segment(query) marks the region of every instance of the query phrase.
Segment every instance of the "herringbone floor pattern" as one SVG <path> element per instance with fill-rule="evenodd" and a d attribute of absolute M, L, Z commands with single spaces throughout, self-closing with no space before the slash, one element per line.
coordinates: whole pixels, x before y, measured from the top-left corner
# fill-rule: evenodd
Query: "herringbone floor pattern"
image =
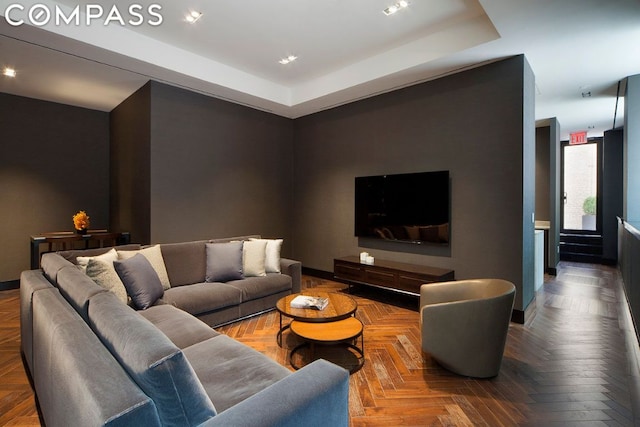
<path fill-rule="evenodd" d="M 365 326 L 364 336 L 365 366 L 350 378 L 350 413 L 352 426 L 508 426 L 519 425 L 542 426 L 634 426 L 633 409 L 636 405 L 631 392 L 638 377 L 630 376 L 629 354 L 626 339 L 637 347 L 637 341 L 629 340 L 628 323 L 621 308 L 624 304 L 618 272 L 613 268 L 583 264 L 561 263 L 557 277 L 548 277 L 543 289 L 537 295 L 535 316 L 525 325 L 511 324 L 502 368 L 498 377 L 488 380 L 477 380 L 454 375 L 440 367 L 421 351 L 416 299 L 364 288 L 355 290 L 354 295 L 359 305 L 357 316 Z M 19 355 L 18 291 L 0 291 L 0 425 L 39 425 L 33 398 Z M 285 332 L 283 349 L 276 344 L 275 335 L 278 329 L 278 313 L 272 312 L 219 328 L 223 332 L 251 346 L 288 367 L 288 351 L 300 341 L 290 333 Z M 345 285 L 304 275 L 303 286 L 345 292 Z M 349 355 L 336 351 L 325 356 L 346 364 L 354 362 Z"/>

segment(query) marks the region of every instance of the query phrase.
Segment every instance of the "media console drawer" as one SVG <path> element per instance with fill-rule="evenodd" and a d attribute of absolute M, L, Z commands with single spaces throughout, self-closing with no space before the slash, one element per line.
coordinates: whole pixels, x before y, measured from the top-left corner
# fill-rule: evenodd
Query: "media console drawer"
<path fill-rule="evenodd" d="M 381 260 L 376 260 L 373 265 L 361 263 L 359 257 L 350 256 L 348 257 L 334 259 L 334 278 L 347 281 L 350 287 L 354 283 L 382 288 L 418 296 L 420 291 L 420 285 L 427 283 L 454 280 L 454 270 Z"/>

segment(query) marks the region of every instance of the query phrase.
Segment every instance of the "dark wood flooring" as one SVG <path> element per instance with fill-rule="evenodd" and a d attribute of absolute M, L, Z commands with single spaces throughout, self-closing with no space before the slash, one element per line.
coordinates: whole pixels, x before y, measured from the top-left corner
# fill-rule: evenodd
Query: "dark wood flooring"
<path fill-rule="evenodd" d="M 357 316 L 365 324 L 364 338 L 365 366 L 351 376 L 350 411 L 352 426 L 573 426 L 640 426 L 639 400 L 638 343 L 633 332 L 617 269 L 611 267 L 563 262 L 558 269 L 558 276 L 548 276 L 536 299 L 535 314 L 525 325 L 511 324 L 502 368 L 498 377 L 487 380 L 477 380 L 454 375 L 440 367 L 421 351 L 416 299 L 364 288 L 357 289 L 354 293 L 359 305 Z M 23 368 L 19 350 L 19 298 L 17 290 L 0 292 L 0 425 L 40 425 L 31 389 Z M 278 329 L 278 313 L 271 312 L 266 314 L 219 328 L 223 332 L 257 349 L 285 366 L 289 366 L 288 353 L 298 340 L 289 333 L 285 333 L 283 349 L 276 344 L 275 335 Z M 303 286 L 345 292 L 346 285 L 303 275 Z M 349 355 L 338 350 L 325 355 L 339 363 L 353 363 Z"/>

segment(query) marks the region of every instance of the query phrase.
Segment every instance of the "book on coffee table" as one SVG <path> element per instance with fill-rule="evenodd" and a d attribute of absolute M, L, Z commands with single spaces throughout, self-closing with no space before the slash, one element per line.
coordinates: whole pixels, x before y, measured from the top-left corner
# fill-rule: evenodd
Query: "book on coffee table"
<path fill-rule="evenodd" d="M 328 298 L 321 297 L 317 297 L 302 295 L 298 295 L 290 302 L 291 308 L 309 308 L 313 309 L 322 310 L 327 306 L 329 302 Z"/>

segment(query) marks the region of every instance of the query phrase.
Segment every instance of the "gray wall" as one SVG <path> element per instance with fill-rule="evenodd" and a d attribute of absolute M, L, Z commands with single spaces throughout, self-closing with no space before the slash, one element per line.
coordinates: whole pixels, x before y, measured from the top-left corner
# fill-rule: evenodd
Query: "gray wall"
<path fill-rule="evenodd" d="M 623 206 L 623 129 L 605 131 L 602 146 L 602 186 L 602 241 L 603 245 L 602 254 L 603 261 L 607 263 L 614 264 L 617 259 L 618 241 L 618 218 L 623 216 L 622 210 Z"/>
<path fill-rule="evenodd" d="M 151 83 L 148 83 L 124 101 L 110 113 L 111 140 L 110 151 L 110 180 L 111 186 L 110 203 L 112 228 L 116 230 L 129 231 L 132 242 L 143 243 L 151 243 L 150 226 L 150 145 L 151 141 L 150 126 Z"/>
<path fill-rule="evenodd" d="M 515 309 L 524 310 L 533 297 L 533 223 L 535 166 L 534 91 L 533 75 L 523 55 L 302 118 L 295 120 L 295 255 L 307 267 L 332 272 L 334 257 L 353 255 L 365 250 L 381 258 L 455 269 L 457 279 L 476 277 L 500 277 L 513 281 L 519 289 Z M 451 246 L 447 249 L 396 243 L 378 243 L 354 237 L 354 180 L 355 176 L 449 169 L 451 178 Z M 428 197 L 428 189 L 416 189 L 416 197 Z"/>
<path fill-rule="evenodd" d="M 547 125 L 536 128 L 536 186 L 535 190 L 536 196 L 536 220 L 549 221 L 550 225 L 547 234 L 547 264 L 544 270 L 555 275 L 559 259 L 559 234 L 560 230 L 561 168 L 560 149 L 561 151 L 560 128 L 557 118 L 546 119 Z"/>
<path fill-rule="evenodd" d="M 551 226 L 549 232 L 549 247 L 548 268 L 555 274 L 560 259 L 559 250 L 560 238 L 559 238 L 561 223 L 561 205 L 562 201 L 561 188 L 561 153 L 560 124 L 555 117 L 550 120 L 550 136 L 551 140 L 556 142 L 550 146 L 550 169 L 552 176 L 556 178 L 552 180 L 550 194 Z"/>
<path fill-rule="evenodd" d="M 550 160 L 550 153 L 551 135 L 549 126 L 536 127 L 536 181 L 535 192 L 536 196 L 535 201 L 535 219 L 542 221 L 551 221 L 550 200 L 551 181 Z"/>
<path fill-rule="evenodd" d="M 142 196 L 148 187 L 147 206 L 142 201 L 137 205 L 146 211 L 148 229 L 140 230 L 143 236 L 148 231 L 148 242 L 159 243 L 232 236 L 243 234 L 260 234 L 266 237 L 281 237 L 285 239 L 282 253 L 291 255 L 292 249 L 291 221 L 293 213 L 293 122 L 288 119 L 155 82 L 150 82 L 139 95 L 146 101 L 131 101 L 140 105 L 148 101 L 149 120 L 139 126 L 149 126 L 139 132 L 147 151 L 148 170 L 143 165 L 140 175 L 134 178 L 140 181 Z M 126 145 L 133 142 L 125 136 L 118 144 Z M 141 225 L 132 224 L 132 239 Z M 134 121 L 130 115 L 123 118 L 124 124 Z"/>
<path fill-rule="evenodd" d="M 624 197 L 623 214 L 625 219 L 630 222 L 635 223 L 640 222 L 640 168 L 636 166 L 640 164 L 640 74 L 627 77 L 625 100 L 624 133 Z"/>
<path fill-rule="evenodd" d="M 29 269 L 29 235 L 51 231 L 73 231 L 72 215 L 83 208 L 90 215 L 92 228 L 107 228 L 109 223 L 109 118 L 107 113 L 0 93 L 0 233 L 0 283 L 18 279 L 21 271 Z"/>

